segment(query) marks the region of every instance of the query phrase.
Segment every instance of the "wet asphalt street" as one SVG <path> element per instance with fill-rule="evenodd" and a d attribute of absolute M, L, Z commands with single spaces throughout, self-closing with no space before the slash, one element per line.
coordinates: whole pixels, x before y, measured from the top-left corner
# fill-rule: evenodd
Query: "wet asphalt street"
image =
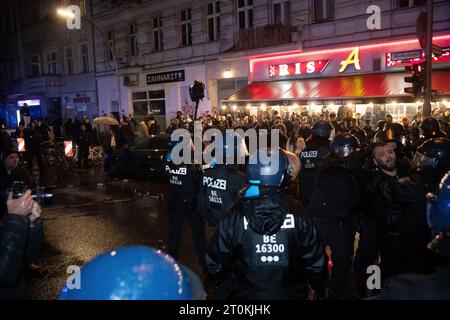
<path fill-rule="evenodd" d="M 38 263 L 42 268 L 27 274 L 27 299 L 57 299 L 60 290 L 68 278 L 67 268 L 72 265 L 80 266 L 97 255 L 126 245 L 144 245 L 164 249 L 168 240 L 168 217 L 166 200 L 157 198 L 160 193 L 165 197 L 167 186 L 159 182 L 112 179 L 103 175 L 101 165 L 94 165 L 87 169 L 47 168 L 40 180 L 47 186 L 53 186 L 54 199 L 51 205 L 44 205 L 42 214 L 46 240 Z M 185 220 L 180 261 L 201 275 L 201 271 L 191 239 L 189 225 Z"/>

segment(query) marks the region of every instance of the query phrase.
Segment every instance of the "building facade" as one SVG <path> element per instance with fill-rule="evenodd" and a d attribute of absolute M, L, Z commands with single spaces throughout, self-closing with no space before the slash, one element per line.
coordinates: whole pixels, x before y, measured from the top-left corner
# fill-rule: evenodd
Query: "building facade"
<path fill-rule="evenodd" d="M 8 82 L 8 97 L 23 93 L 28 98 L 42 97 L 46 104 L 45 112 L 59 109 L 51 106 L 51 98 L 60 106 L 62 117 L 76 114 L 73 110 L 91 115 L 101 114 L 132 115 L 140 120 L 151 113 L 164 127 L 179 110 L 193 114 L 194 104 L 189 97 L 189 87 L 196 78 L 206 83 L 206 95 L 199 107 L 199 114 L 218 112 L 241 107 L 257 110 L 260 106 L 297 108 L 297 106 L 313 104 L 315 108 L 328 103 L 336 107 L 353 99 L 356 107 L 380 95 L 391 97 L 389 87 L 395 87 L 394 96 L 410 102 L 402 91 L 404 65 L 418 60 L 414 54 L 421 54 L 416 34 L 416 22 L 418 14 L 425 9 L 425 0 L 187 0 L 93 0 L 85 3 L 72 2 L 87 7 L 85 19 L 91 20 L 92 24 L 82 23 L 82 30 L 66 30 L 61 19 L 56 22 L 62 28 L 53 33 L 41 22 L 33 24 L 18 11 L 20 40 L 7 45 L 12 48 L 17 45 L 18 81 Z M 323 79 L 344 76 L 362 76 L 366 74 L 389 74 L 381 79 L 386 85 L 372 96 L 368 96 L 364 90 L 341 97 L 339 92 L 307 94 L 301 84 L 291 83 L 306 80 L 305 85 L 321 85 Z M 450 67 L 446 57 L 450 46 L 446 36 L 450 34 L 450 1 L 434 0 L 434 34 L 437 38 L 436 44 L 444 48 L 444 56 L 433 66 L 444 71 Z M 341 63 L 348 58 L 355 48 L 360 64 L 351 63 L 340 73 Z M 367 87 L 374 79 L 353 77 L 346 80 L 348 86 L 355 87 L 355 81 Z M 397 57 L 402 52 L 410 57 L 402 62 L 387 60 L 387 53 Z M 370 25 L 369 21 L 379 9 L 379 26 Z M 326 64 L 319 72 L 309 64 L 321 61 Z M 269 96 L 256 97 L 251 91 L 273 92 Z M 274 87 L 256 87 L 258 83 L 275 83 L 279 84 Z M 48 1 L 48 3 L 67 6 L 69 1 Z M 287 85 L 279 87 L 280 81 L 292 81 Z M 87 63 L 82 59 L 87 47 Z M 46 12 L 41 5 L 36 12 Z M 437 88 L 445 94 L 447 88 Z M 294 95 L 287 93 L 299 89 Z M 304 66 L 295 66 L 303 61 Z M 359 99 L 363 95 L 369 99 Z"/>
<path fill-rule="evenodd" d="M 12 4 L 15 15 L 15 32 L 12 36 L 13 42 L 4 37 L 1 42 L 6 51 L 2 50 L 3 70 L 5 70 L 5 60 L 14 74 L 7 73 L 8 79 L 1 88 L 2 96 L 2 120 L 10 127 L 15 127 L 20 119 L 19 109 L 25 102 L 31 107 L 32 119 L 44 118 L 48 117 L 57 120 L 61 123 L 65 118 L 80 118 L 85 115 L 92 117 L 99 114 L 98 107 L 93 55 L 93 31 L 91 25 L 82 22 L 80 30 L 68 30 L 65 19 L 57 15 L 57 8 L 67 8 L 71 3 L 80 7 L 81 19 L 89 18 L 90 0 L 45 0 L 41 1 L 21 0 Z M 15 57 L 15 65 L 11 68 L 11 56 Z"/>

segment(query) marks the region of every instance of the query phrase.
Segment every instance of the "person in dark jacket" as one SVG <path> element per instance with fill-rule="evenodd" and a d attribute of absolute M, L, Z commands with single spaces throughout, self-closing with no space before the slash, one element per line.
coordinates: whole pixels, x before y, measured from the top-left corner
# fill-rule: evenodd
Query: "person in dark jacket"
<path fill-rule="evenodd" d="M 8 133 L 5 129 L 3 123 L 0 123 L 0 152 L 5 149 L 11 147 L 12 144 L 10 135 Z"/>
<path fill-rule="evenodd" d="M 28 190 L 20 197 L 14 200 L 11 193 L 8 197 L 7 204 L 8 212 L 2 220 L 0 224 L 0 300 L 12 300 L 23 299 L 25 294 L 25 283 L 22 271 L 34 261 L 37 259 L 43 239 L 43 224 L 40 218 L 41 210 L 38 204 L 32 200 L 31 190 Z"/>
<path fill-rule="evenodd" d="M 330 146 L 331 153 L 321 161 L 314 187 L 309 207 L 312 213 L 325 249 L 328 245 L 332 257 L 327 257 L 333 266 L 330 271 L 331 294 L 327 298 L 338 299 L 350 298 L 348 291 L 350 284 L 350 273 L 355 235 L 353 224 L 359 205 L 359 185 L 353 173 L 349 168 L 347 163 L 351 157 L 360 147 L 359 142 L 356 137 L 350 134 L 339 134 L 332 139 Z M 343 190 L 337 194 L 336 190 Z M 325 296 L 324 291 L 320 295 Z"/>
<path fill-rule="evenodd" d="M 429 227 L 435 236 L 429 243 L 428 248 L 438 254 L 442 257 L 440 266 L 431 274 L 423 275 L 415 273 L 401 274 L 387 279 L 381 291 L 381 294 L 375 298 L 381 300 L 450 300 L 450 294 L 450 212 L 448 208 L 448 204 L 450 200 L 450 171 L 442 179 L 439 191 L 428 197 L 428 209 Z"/>
<path fill-rule="evenodd" d="M 402 166 L 398 166 L 396 154 L 389 144 L 385 142 L 377 142 L 370 147 L 372 159 L 376 166 L 363 177 L 362 200 L 362 220 L 360 228 L 361 234 L 358 248 L 355 259 L 355 267 L 358 277 L 360 294 L 364 296 L 366 292 L 366 273 L 367 267 L 374 264 L 379 254 L 381 261 L 381 270 L 382 280 L 390 276 L 406 272 L 414 272 L 429 267 L 422 263 L 424 255 L 424 249 L 426 245 L 423 241 L 426 236 L 423 232 L 426 221 L 423 213 L 426 207 L 425 198 L 425 188 L 422 184 L 410 178 L 409 172 L 402 172 Z"/>
<path fill-rule="evenodd" d="M 191 227 L 192 238 L 200 261 L 200 265 L 204 267 L 204 258 L 206 247 L 204 220 L 199 215 L 196 209 L 196 200 L 200 179 L 200 170 L 191 162 L 186 162 L 180 161 L 180 164 L 175 164 L 174 160 L 180 155 L 183 156 L 183 151 L 176 155 L 174 148 L 178 145 L 183 146 L 191 138 L 179 141 L 171 141 L 172 147 L 171 151 L 166 155 L 165 170 L 169 186 L 168 200 L 169 220 L 169 249 L 168 253 L 174 258 L 178 260 L 180 256 L 180 245 L 182 237 L 182 228 L 183 216 L 187 216 Z"/>
<path fill-rule="evenodd" d="M 241 155 L 243 161 L 246 153 L 245 143 L 239 143 L 241 140 L 237 134 L 224 134 L 222 161 L 219 162 L 215 156 L 212 161 L 205 170 L 201 178 L 199 191 L 197 197 L 197 212 L 213 227 L 217 226 L 224 212 L 228 211 L 238 200 L 240 190 L 246 185 L 247 181 L 245 175 L 238 169 L 238 159 Z M 232 143 L 232 139 L 236 140 Z"/>
<path fill-rule="evenodd" d="M 310 201 L 313 190 L 316 177 L 320 162 L 325 156 L 329 154 L 329 138 L 333 128 L 330 122 L 326 121 L 320 121 L 314 124 L 311 134 L 306 141 L 306 148 L 300 153 L 301 167 L 299 174 L 299 181 L 302 197 L 302 201 L 305 206 L 308 206 Z"/>
<path fill-rule="evenodd" d="M 88 164 L 89 148 L 91 144 L 91 136 L 87 131 L 85 126 L 81 125 L 79 134 L 77 137 L 78 153 L 79 151 L 78 155 L 77 164 L 78 168 L 81 168 L 83 162 L 83 168 L 88 168 Z"/>
<path fill-rule="evenodd" d="M 31 174 L 33 171 L 33 162 L 36 158 L 38 167 L 40 172 L 42 172 L 44 168 L 43 167 L 42 155 L 41 144 L 44 141 L 39 131 L 37 126 L 33 123 L 32 123 L 30 128 L 24 130 L 25 136 L 25 144 L 27 160 L 28 169 Z"/>
<path fill-rule="evenodd" d="M 1 152 L 1 156 L 2 160 L 0 166 L 0 219 L 7 213 L 6 203 L 7 191 L 10 186 L 16 181 L 24 183 L 27 188 L 31 189 L 35 186 L 32 180 L 27 171 L 17 165 L 19 165 L 19 156 L 17 150 L 11 148 L 7 148 Z"/>
<path fill-rule="evenodd" d="M 150 135 L 154 135 L 159 134 L 161 130 L 160 131 L 160 126 L 155 119 L 154 116 L 149 116 L 147 124 L 148 122 L 149 133 Z"/>
<path fill-rule="evenodd" d="M 218 291 L 222 293 L 221 299 L 306 299 L 308 292 L 308 280 L 314 287 L 323 277 L 324 257 L 322 247 L 316 227 L 308 216 L 300 203 L 285 193 L 283 185 L 289 167 L 288 160 L 279 149 L 276 153 L 269 149 L 267 154 L 270 158 L 269 163 L 262 164 L 258 151 L 250 156 L 247 174 L 249 185 L 241 194 L 240 201 L 222 218 L 210 243 L 206 257 L 207 270 L 218 286 Z"/>

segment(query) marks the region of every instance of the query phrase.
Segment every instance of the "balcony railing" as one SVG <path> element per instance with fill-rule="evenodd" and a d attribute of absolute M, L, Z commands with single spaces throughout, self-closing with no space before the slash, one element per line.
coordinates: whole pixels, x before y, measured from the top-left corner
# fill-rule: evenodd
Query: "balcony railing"
<path fill-rule="evenodd" d="M 238 35 L 236 43 L 228 50 L 229 52 L 259 48 L 272 46 L 289 43 L 296 42 L 299 35 L 296 27 L 289 25 L 282 25 L 279 24 L 275 25 L 269 25 L 245 29 L 240 29 Z"/>

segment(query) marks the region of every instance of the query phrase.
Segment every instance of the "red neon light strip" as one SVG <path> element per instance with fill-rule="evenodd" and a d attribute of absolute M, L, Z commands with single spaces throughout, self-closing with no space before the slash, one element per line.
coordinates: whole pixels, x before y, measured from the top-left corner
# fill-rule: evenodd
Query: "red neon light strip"
<path fill-rule="evenodd" d="M 250 61 L 250 70 L 253 71 L 253 66 L 251 65 L 255 62 L 264 61 L 268 61 L 276 59 L 294 57 L 300 57 L 310 55 L 316 55 L 321 54 L 342 52 L 349 51 L 353 50 L 355 47 L 359 47 L 361 49 L 368 49 L 381 47 L 385 47 L 395 45 L 409 44 L 414 43 L 418 43 L 418 39 L 409 39 L 411 40 L 406 40 L 389 42 L 374 44 L 358 46 L 341 48 L 333 49 L 326 49 L 322 50 L 305 52 L 290 54 L 261 58 L 255 58 L 249 57 Z M 433 37 L 433 40 L 439 40 L 450 39 L 450 35 L 439 36 Z"/>

